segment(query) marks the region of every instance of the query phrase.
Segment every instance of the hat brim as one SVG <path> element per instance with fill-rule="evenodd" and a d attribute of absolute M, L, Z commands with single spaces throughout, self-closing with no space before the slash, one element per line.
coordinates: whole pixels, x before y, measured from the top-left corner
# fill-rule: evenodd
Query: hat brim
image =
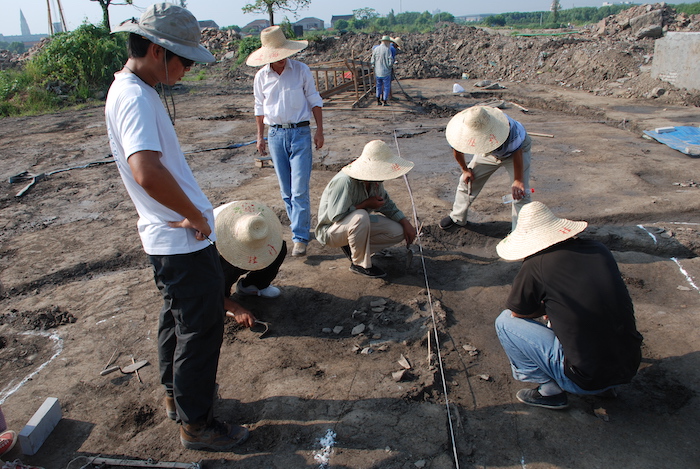
<path fill-rule="evenodd" d="M 260 202 L 246 200 L 232 202 L 215 210 L 215 229 L 217 241 L 216 246 L 221 256 L 234 266 L 246 270 L 254 271 L 264 269 L 274 262 L 281 250 L 283 242 L 281 222 L 273 210 Z M 268 235 L 264 242 L 259 247 L 254 248 L 237 238 L 233 229 L 240 218 L 252 215 L 258 215 L 264 218 L 268 231 Z"/>
<path fill-rule="evenodd" d="M 354 179 L 365 181 L 383 181 L 397 178 L 406 174 L 414 167 L 414 163 L 396 156 L 392 161 L 381 162 L 358 159 L 342 168 L 341 171 Z"/>
<path fill-rule="evenodd" d="M 587 227 L 588 223 L 584 221 L 573 221 L 565 219 L 561 219 L 556 223 L 544 227 L 537 227 L 531 230 L 522 230 L 520 232 L 517 228 L 497 245 L 496 249 L 499 256 L 506 260 L 518 260 L 526 258 L 552 246 L 571 238 L 583 231 Z"/>
<path fill-rule="evenodd" d="M 155 44 L 159 45 L 181 57 L 189 59 L 199 63 L 212 63 L 216 62 L 215 56 L 208 51 L 205 47 L 200 44 L 196 47 L 180 44 L 176 42 L 158 37 L 141 28 L 138 24 L 132 21 L 128 21 L 113 28 L 111 33 L 120 32 L 129 32 L 142 36 Z"/>
<path fill-rule="evenodd" d="M 482 107 L 490 117 L 492 124 L 486 131 L 478 132 L 468 126 L 465 120 L 466 114 L 471 108 L 464 110 L 453 116 L 446 126 L 445 133 L 446 138 L 451 147 L 462 153 L 473 154 L 486 154 L 496 149 L 502 145 L 508 137 L 510 130 L 510 124 L 507 115 L 500 110 L 487 106 Z"/>
<path fill-rule="evenodd" d="M 250 54 L 246 60 L 246 65 L 254 67 L 261 66 L 282 60 L 291 56 L 304 49 L 308 46 L 308 41 L 304 40 L 286 40 L 283 46 L 278 48 L 263 46 Z"/>

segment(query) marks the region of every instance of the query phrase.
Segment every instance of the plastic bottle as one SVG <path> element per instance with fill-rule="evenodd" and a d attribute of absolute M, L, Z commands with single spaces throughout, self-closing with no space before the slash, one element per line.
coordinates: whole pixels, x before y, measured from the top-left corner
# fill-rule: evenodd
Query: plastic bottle
<path fill-rule="evenodd" d="M 502 199 L 503 204 L 508 204 L 513 202 L 514 200 L 512 196 L 512 193 L 510 193 L 503 196 Z M 530 192 L 533 193 L 535 192 L 534 188 L 532 188 L 531 187 Z"/>

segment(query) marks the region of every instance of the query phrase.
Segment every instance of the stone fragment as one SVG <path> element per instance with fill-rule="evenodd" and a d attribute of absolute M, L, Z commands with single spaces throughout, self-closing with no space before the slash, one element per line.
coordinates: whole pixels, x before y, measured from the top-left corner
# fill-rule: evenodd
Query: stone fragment
<path fill-rule="evenodd" d="M 374 300 L 370 302 L 370 306 L 372 307 L 383 306 L 387 304 L 387 302 L 385 299 L 381 298 L 380 299 Z"/>
<path fill-rule="evenodd" d="M 335 326 L 333 329 L 333 333 L 336 334 L 336 335 L 341 333 L 344 328 L 343 326 Z"/>
<path fill-rule="evenodd" d="M 406 357 L 402 354 L 401 355 L 399 361 L 398 359 L 398 364 L 407 370 L 411 369 L 412 367 L 410 363 Z"/>
<path fill-rule="evenodd" d="M 323 328 L 322 331 L 322 333 L 326 334 L 330 334 L 334 331 L 330 328 Z"/>
<path fill-rule="evenodd" d="M 366 326 L 363 324 L 359 324 L 353 328 L 351 332 L 351 336 L 352 334 L 353 336 L 361 334 L 365 330 Z"/>
<path fill-rule="evenodd" d="M 401 382 L 404 377 L 406 373 L 406 370 L 400 370 L 392 373 L 392 378 L 397 382 Z"/>

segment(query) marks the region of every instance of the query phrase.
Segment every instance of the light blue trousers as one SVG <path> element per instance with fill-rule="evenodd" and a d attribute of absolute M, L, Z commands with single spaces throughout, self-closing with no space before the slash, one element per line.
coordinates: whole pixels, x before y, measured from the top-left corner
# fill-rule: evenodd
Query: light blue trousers
<path fill-rule="evenodd" d="M 585 395 L 598 394 L 611 387 L 593 391 L 583 390 L 564 374 L 564 356 L 561 344 L 552 330 L 540 322 L 530 319 L 514 318 L 510 310 L 506 309 L 498 317 L 495 322 L 496 331 L 503 348 L 507 355 L 511 365 L 513 376 L 516 380 L 541 384 L 554 380 L 562 390 L 574 394 Z"/>
<path fill-rule="evenodd" d="M 290 222 L 292 234 L 292 241 L 308 244 L 310 235 L 311 221 L 310 196 L 309 186 L 312 166 L 312 148 L 311 129 L 308 125 L 304 127 L 286 129 L 270 127 L 268 133 L 268 146 L 280 186 L 280 191 Z"/>
<path fill-rule="evenodd" d="M 376 77 L 376 94 L 377 98 L 380 98 L 384 101 L 388 101 L 391 89 L 391 75 L 384 77 Z"/>

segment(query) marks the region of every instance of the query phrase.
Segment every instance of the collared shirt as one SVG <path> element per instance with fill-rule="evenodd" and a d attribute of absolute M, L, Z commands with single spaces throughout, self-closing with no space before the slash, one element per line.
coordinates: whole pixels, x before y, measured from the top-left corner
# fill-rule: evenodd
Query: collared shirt
<path fill-rule="evenodd" d="M 256 73 L 254 81 L 254 93 L 255 101 L 254 112 L 255 116 L 264 116 L 264 123 L 268 125 L 276 125 L 296 123 L 311 120 L 313 107 L 323 107 L 323 101 L 316 88 L 312 73 L 306 64 L 288 58 L 281 74 L 277 74 L 272 68 L 270 63 L 264 66 Z"/>
<path fill-rule="evenodd" d="M 372 50 L 371 63 L 374 67 L 376 77 L 380 78 L 390 76 L 394 60 L 392 53 L 390 48 L 383 44 L 381 44 Z"/>
<path fill-rule="evenodd" d="M 510 157 L 515 151 L 519 149 L 525 140 L 527 133 L 522 124 L 507 115 L 505 116 L 509 119 L 510 131 L 506 141 L 499 147 L 495 150 L 491 151 L 489 154 L 501 160 Z"/>
<path fill-rule="evenodd" d="M 406 217 L 390 198 L 384 187 L 382 182 L 370 182 L 368 191 L 365 182 L 352 178 L 341 171 L 330 181 L 324 190 L 321 198 L 318 215 L 318 223 L 315 230 L 316 238 L 320 243 L 325 245 L 328 239 L 327 234 L 328 228 L 334 223 L 339 221 L 356 209 L 355 205 L 359 204 L 371 196 L 378 196 L 384 199 L 384 205 L 376 211 L 397 222 Z"/>

